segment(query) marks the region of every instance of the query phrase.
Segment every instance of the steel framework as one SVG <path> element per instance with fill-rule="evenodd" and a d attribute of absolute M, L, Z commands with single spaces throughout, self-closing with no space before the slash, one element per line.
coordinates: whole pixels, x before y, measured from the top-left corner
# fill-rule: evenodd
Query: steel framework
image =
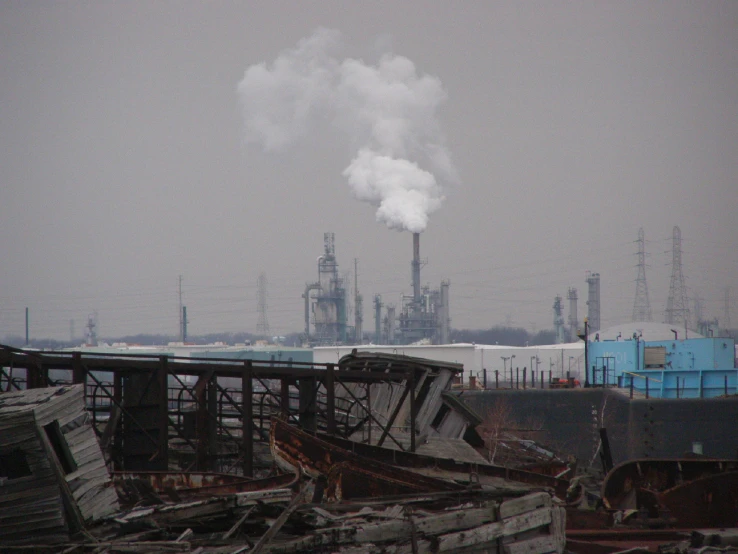
<path fill-rule="evenodd" d="M 415 452 L 415 423 L 418 410 L 416 385 L 429 369 L 413 360 L 396 360 L 391 364 L 318 364 L 293 362 L 184 358 L 162 356 L 68 352 L 33 352 L 0 345 L 0 393 L 23 388 L 40 388 L 67 383 L 84 383 L 86 402 L 103 449 L 116 470 L 166 470 L 175 465 L 187 470 L 228 472 L 254 476 L 255 443 L 268 444 L 270 418 L 278 415 L 311 433 L 322 432 L 346 439 L 369 422 L 381 436 L 381 440 L 391 440 L 402 450 L 408 450 L 392 435 L 399 408 L 406 400 L 409 404 L 410 451 Z M 398 408 L 386 419 L 373 412 L 370 395 L 372 384 L 388 384 L 402 391 Z"/>

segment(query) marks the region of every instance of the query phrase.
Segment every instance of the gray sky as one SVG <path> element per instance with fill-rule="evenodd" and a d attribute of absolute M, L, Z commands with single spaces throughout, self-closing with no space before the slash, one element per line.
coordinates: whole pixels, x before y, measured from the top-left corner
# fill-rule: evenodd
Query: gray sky
<path fill-rule="evenodd" d="M 192 334 L 222 331 L 256 331 L 256 277 L 265 271 L 269 282 L 268 316 L 273 334 L 301 330 L 303 285 L 315 280 L 324 231 L 334 231 L 340 269 L 348 272 L 359 258 L 359 285 L 365 299 L 365 328 L 373 328 L 370 299 L 376 292 L 395 304 L 410 287 L 411 236 L 375 221 L 375 208 L 354 198 L 343 172 L 356 153 L 353 143 L 325 121 L 310 127 L 301 143 L 278 153 L 247 142 L 237 87 L 250 65 L 272 61 L 320 27 L 341 31 L 344 44 L 341 54 L 373 66 L 384 51 L 412 59 L 418 74 L 439 78 L 447 97 L 437 108 L 437 119 L 458 174 L 457 184 L 443 183 L 446 198 L 421 237 L 421 256 L 429 258 L 421 281 L 437 286 L 442 278 L 451 280 L 451 318 L 455 328 L 485 328 L 508 320 L 530 329 L 552 328 L 554 296 L 577 286 L 581 321 L 585 311 L 587 269 L 602 274 L 602 326 L 628 322 L 634 303 L 637 228 L 644 227 L 649 255 L 647 276 L 654 319 L 661 321 L 669 288 L 672 226 L 682 228 L 684 273 L 690 295 L 703 297 L 706 316 L 722 318 L 724 287 L 732 285 L 733 326 L 738 318 L 738 182 L 738 3 L 734 2 L 230 2 L 1 2 L 0 16 L 0 337 L 24 333 L 24 307 L 30 307 L 32 337 L 69 338 L 71 318 L 80 337 L 88 314 L 97 310 L 103 337 L 143 332 L 177 334 L 177 278 L 181 274 Z"/>

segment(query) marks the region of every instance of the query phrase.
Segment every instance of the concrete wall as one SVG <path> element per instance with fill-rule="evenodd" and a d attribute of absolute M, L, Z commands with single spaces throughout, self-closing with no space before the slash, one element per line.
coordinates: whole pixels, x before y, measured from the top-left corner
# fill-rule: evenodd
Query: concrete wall
<path fill-rule="evenodd" d="M 513 429 L 540 429 L 540 432 L 527 432 L 526 436 L 537 441 L 562 455 L 574 454 L 582 465 L 590 465 L 599 443 L 599 426 L 606 426 L 615 464 L 629 459 L 651 457 L 672 458 L 681 457 L 692 448 L 692 442 L 701 442 L 705 456 L 735 458 L 738 454 L 738 397 L 707 399 L 646 399 L 631 400 L 621 393 L 600 388 L 592 389 L 467 391 L 461 397 L 484 418 L 500 402 L 505 403 L 510 412 L 509 427 Z M 599 466 L 599 456 L 594 463 Z"/>

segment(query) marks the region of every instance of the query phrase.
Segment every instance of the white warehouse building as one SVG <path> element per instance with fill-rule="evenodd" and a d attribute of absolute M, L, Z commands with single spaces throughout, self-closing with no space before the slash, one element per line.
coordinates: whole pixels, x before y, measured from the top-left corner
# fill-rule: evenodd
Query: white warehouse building
<path fill-rule="evenodd" d="M 474 377 L 480 385 L 485 382 L 485 368 L 487 387 L 492 389 L 495 385 L 495 370 L 501 387 L 510 385 L 512 368 L 512 381 L 519 381 L 522 387 L 523 368 L 526 368 L 526 377 L 529 385 L 531 381 L 531 368 L 535 368 L 536 374 L 535 381 L 537 385 L 542 371 L 547 382 L 550 377 L 566 377 L 568 371 L 569 375 L 584 384 L 584 341 L 575 343 L 522 347 L 461 343 L 442 345 L 373 345 L 317 347 L 313 349 L 313 362 L 318 363 L 337 363 L 340 358 L 353 350 L 406 355 L 410 356 L 464 364 L 463 381 L 469 383 L 469 377 Z"/>

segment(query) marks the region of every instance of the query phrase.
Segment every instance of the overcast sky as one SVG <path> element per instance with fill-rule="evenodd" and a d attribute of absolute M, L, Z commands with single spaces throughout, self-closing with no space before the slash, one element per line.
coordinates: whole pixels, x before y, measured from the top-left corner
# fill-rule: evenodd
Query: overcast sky
<path fill-rule="evenodd" d="M 350 271 L 358 257 L 359 287 L 365 298 L 365 329 L 372 329 L 371 296 L 380 293 L 387 304 L 410 292 L 411 235 L 376 221 L 376 206 L 358 200 L 345 171 L 357 155 L 357 139 L 329 117 L 305 124 L 300 141 L 272 150 L 251 136 L 238 88 L 249 68 L 261 63 L 265 69 L 323 28 L 343 37 L 332 59 L 375 69 L 383 56 L 401 56 L 414 63 L 414 75 L 440 88 L 424 119 L 445 147 L 454 171 L 440 172 L 416 159 L 419 167 L 435 175 L 439 202 L 421 237 L 422 281 L 437 287 L 441 279 L 450 279 L 452 327 L 481 329 L 507 322 L 534 330 L 552 327 L 554 297 L 575 286 L 579 292 L 579 320 L 586 314 L 586 271 L 601 273 L 603 327 L 629 321 L 634 302 L 638 228 L 644 227 L 648 257 L 647 282 L 655 321 L 662 321 L 669 288 L 673 225 L 681 227 L 683 269 L 690 296 L 703 297 L 706 316 L 722 318 L 725 288 L 732 285 L 733 327 L 738 320 L 738 2 L 223 2 L 0 2 L 0 337 L 24 334 L 24 308 L 30 307 L 31 337 L 69 339 L 71 319 L 80 338 L 88 314 L 97 311 L 101 336 L 147 333 L 178 334 L 178 275 L 193 334 L 257 330 L 257 278 L 262 271 L 268 278 L 268 318 L 273 334 L 302 330 L 304 283 L 315 280 L 325 231 L 334 231 L 340 271 Z"/>

